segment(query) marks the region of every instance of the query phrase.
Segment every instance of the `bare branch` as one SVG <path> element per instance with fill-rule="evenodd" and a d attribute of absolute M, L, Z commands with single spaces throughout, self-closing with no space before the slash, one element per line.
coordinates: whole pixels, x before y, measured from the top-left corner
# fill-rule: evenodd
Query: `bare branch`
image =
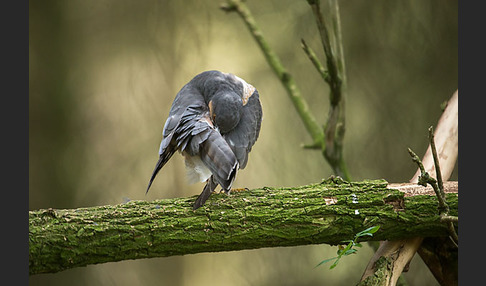
<path fill-rule="evenodd" d="M 458 150 L 458 91 L 456 90 L 447 103 L 447 106 L 441 116 L 435 129 L 434 135 L 439 161 L 441 168 L 442 177 L 445 181 L 450 177 L 454 169 L 457 160 Z M 436 177 L 431 148 L 430 144 L 422 159 L 425 169 L 432 177 Z M 422 171 L 417 170 L 415 174 L 409 182 L 417 182 Z"/>
<path fill-rule="evenodd" d="M 329 74 L 325 69 L 318 59 L 315 53 L 306 43 L 302 38 L 301 41 L 302 47 L 306 54 L 313 64 L 316 69 L 319 73 L 324 81 L 328 83 L 330 83 L 330 78 Z"/>
<path fill-rule="evenodd" d="M 312 139 L 313 143 L 305 145 L 307 149 L 320 149 L 324 157 L 331 167 L 335 174 L 349 181 L 350 176 L 343 158 L 343 141 L 345 132 L 344 99 L 345 82 L 344 67 L 344 61 L 342 57 L 342 43 L 336 43 L 339 57 L 333 52 L 330 39 L 320 8 L 319 1 L 308 1 L 314 13 L 325 52 L 328 72 L 322 66 L 312 50 L 302 41 L 303 47 L 306 53 L 318 70 L 322 78 L 329 84 L 331 91 L 329 96 L 331 104 L 327 121 L 322 129 L 311 113 L 292 76 L 284 67 L 278 57 L 270 47 L 256 23 L 250 11 L 244 2 L 240 0 L 227 0 L 226 4 L 220 6 L 224 11 L 237 13 L 243 20 L 262 51 L 268 63 L 283 85 L 287 92 Z M 339 15 L 334 15 L 339 12 L 337 1 L 331 1 L 333 18 L 332 22 L 334 35 L 334 39 L 341 40 Z"/>
<path fill-rule="evenodd" d="M 377 252 L 370 261 L 361 279 L 361 282 L 371 275 L 374 275 L 382 270 L 378 268 L 375 262 L 382 258 L 387 261 L 392 257 L 388 255 L 382 256 L 379 254 L 384 252 L 379 249 L 393 247 L 400 254 L 402 263 L 395 263 L 386 270 L 399 275 L 391 275 L 395 278 L 391 280 L 385 285 L 395 285 L 400 274 L 414 255 L 418 248 L 421 256 L 438 281 L 447 281 L 454 283 L 450 278 L 453 277 L 457 282 L 457 268 L 454 267 L 454 263 L 445 265 L 441 265 L 437 256 L 433 253 L 421 246 L 424 239 L 423 237 L 418 237 L 405 240 L 402 244 L 397 244 L 393 241 L 382 241 Z M 447 180 L 452 173 L 457 157 L 458 148 L 457 150 L 458 134 L 457 130 L 458 122 L 458 92 L 456 91 L 449 101 L 447 107 L 438 122 L 435 134 L 437 138 L 438 154 L 439 162 L 442 170 L 443 178 Z M 435 168 L 430 143 L 429 147 L 422 160 L 412 151 L 408 149 L 413 161 L 417 163 L 418 167 L 417 171 L 410 181 L 412 183 L 417 183 L 427 186 L 426 180 L 434 180 L 435 172 Z M 446 216 L 442 214 L 439 219 L 442 223 L 447 222 L 448 231 L 454 236 L 455 230 L 452 232 L 450 223 L 459 221 L 453 216 Z M 438 191 L 431 187 L 427 187 L 433 190 L 437 197 Z M 448 186 L 444 182 L 443 187 L 447 190 Z M 429 244 L 432 239 L 426 238 Z M 454 241 L 456 251 L 458 246 Z M 445 250 L 448 246 L 443 243 Z M 422 177 L 421 174 L 428 174 Z M 431 177 L 428 172 L 433 174 Z"/>
<path fill-rule="evenodd" d="M 327 120 L 324 126 L 324 143 L 323 154 L 333 169 L 334 173 L 349 180 L 350 176 L 343 157 L 343 143 L 345 132 L 345 100 L 346 80 L 342 44 L 338 1 L 331 0 L 327 1 L 329 13 L 331 20 L 331 31 L 326 25 L 319 1 L 311 0 L 307 1 L 312 9 L 326 58 L 327 71 L 323 72 L 324 69 L 315 56 L 312 55 L 312 50 L 308 47 L 304 49 L 309 57 L 320 73 L 323 78 L 330 88 L 329 100 L 331 104 Z"/>
<path fill-rule="evenodd" d="M 236 12 L 242 19 L 260 48 L 267 62 L 279 79 L 284 87 L 294 106 L 305 126 L 315 144 L 322 145 L 324 134 L 320 126 L 310 111 L 306 100 L 302 97 L 301 92 L 296 83 L 292 75 L 285 68 L 277 55 L 270 46 L 264 37 L 262 32 L 258 26 L 251 12 L 245 3 L 239 0 L 228 0 L 227 3 L 222 5 L 221 9 L 228 12 Z"/>

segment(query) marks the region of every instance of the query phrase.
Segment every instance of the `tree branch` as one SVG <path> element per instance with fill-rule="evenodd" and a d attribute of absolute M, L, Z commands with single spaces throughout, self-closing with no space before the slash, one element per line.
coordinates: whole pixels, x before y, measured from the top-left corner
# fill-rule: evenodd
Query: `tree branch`
<path fill-rule="evenodd" d="M 424 238 L 430 248 L 424 249 L 421 245 L 424 240 L 423 236 L 397 242 L 391 241 L 385 241 L 380 244 L 380 247 L 368 264 L 361 279 L 361 284 L 366 285 L 367 281 L 374 279 L 378 275 L 379 277 L 384 269 L 389 273 L 390 280 L 384 285 L 395 285 L 401 273 L 405 269 L 417 250 L 437 280 L 443 285 L 453 285 L 457 284 L 457 247 L 455 247 L 455 254 L 449 252 L 452 243 L 450 239 L 438 239 L 434 241 L 439 245 L 435 247 L 436 253 L 430 251 L 434 238 Z M 442 178 L 447 180 L 452 173 L 457 158 L 458 134 L 458 92 L 456 91 L 448 102 L 447 106 L 439 121 L 434 135 L 437 138 L 438 154 L 434 157 L 439 158 L 439 162 L 443 176 Z M 436 176 L 434 160 L 430 143 L 429 147 L 421 162 L 418 156 L 412 156 L 419 167 L 416 173 L 409 182 L 413 183 L 419 183 L 419 178 L 421 174 L 430 172 L 432 176 Z M 450 217 L 443 214 L 439 214 L 442 222 L 449 221 L 448 228 L 450 233 L 451 220 Z M 388 264 L 388 268 L 380 268 L 384 265 L 376 262 L 383 260 L 394 263 Z M 382 249 L 395 249 L 387 252 L 380 250 Z M 456 261 L 448 261 L 451 257 L 453 260 L 455 256 Z M 447 189 L 446 184 L 443 188 Z"/>
<path fill-rule="evenodd" d="M 313 142 L 304 146 L 309 149 L 320 149 L 324 157 L 333 170 L 334 174 L 350 181 L 350 176 L 343 158 L 343 142 L 345 131 L 344 104 L 345 78 L 344 62 L 340 28 L 339 11 L 337 1 L 329 1 L 332 18 L 333 36 L 337 52 L 333 51 L 331 40 L 320 9 L 320 1 L 308 1 L 313 11 L 321 38 L 326 57 L 328 73 L 324 69 L 311 49 L 302 41 L 304 50 L 320 73 L 322 78 L 330 85 L 330 101 L 331 105 L 327 121 L 323 129 L 319 125 L 310 111 L 307 103 L 301 94 L 292 75 L 286 70 L 278 57 L 270 47 L 245 3 L 240 0 L 229 0 L 220 7 L 225 11 L 237 13 L 242 18 L 264 55 L 268 63 L 282 83 L 313 141 Z"/>
<path fill-rule="evenodd" d="M 316 120 L 310 111 L 306 100 L 302 97 L 301 92 L 296 83 L 293 77 L 285 68 L 277 55 L 270 46 L 264 37 L 254 18 L 246 4 L 242 1 L 238 0 L 228 0 L 226 4 L 221 5 L 221 9 L 227 12 L 235 12 L 242 18 L 248 29 L 260 48 L 267 62 L 282 83 L 296 110 L 315 144 L 322 145 L 324 134 Z"/>
<path fill-rule="evenodd" d="M 436 211 L 436 201 L 432 195 L 406 196 L 411 191 L 401 191 L 383 181 L 346 182 L 338 178 L 331 178 L 320 183 L 301 187 L 276 189 L 266 188 L 232 193 L 231 197 L 224 194 L 213 194 L 205 206 L 193 212 L 192 205 L 195 197 L 160 200 L 151 202 L 133 201 L 120 205 L 61 210 L 48 209 L 29 211 L 29 274 L 56 272 L 85 265 L 132 259 L 181 255 L 204 252 L 212 252 L 312 244 L 337 244 L 353 236 L 364 228 L 380 224 L 380 230 L 370 240 L 400 239 L 412 236 L 448 236 L 448 231 Z M 457 182 L 445 182 L 452 186 L 447 192 L 452 214 L 457 214 Z"/>
<path fill-rule="evenodd" d="M 330 86 L 331 90 L 330 97 L 330 101 L 332 106 L 336 106 L 341 100 L 342 91 L 341 89 L 342 81 L 342 77 L 339 72 L 337 64 L 338 60 L 332 48 L 328 30 L 324 22 L 324 18 L 321 9 L 319 0 L 307 0 L 312 9 L 314 15 L 319 33 L 326 58 L 327 67 L 329 74 L 329 79 L 327 82 Z M 336 26 L 335 34 L 340 34 L 340 26 Z M 336 7 L 339 5 L 335 1 L 331 4 Z M 338 14 L 334 16 L 338 17 Z"/>
<path fill-rule="evenodd" d="M 432 126 L 429 130 L 430 143 L 432 150 L 436 172 L 438 178 L 437 180 L 433 178 L 426 172 L 425 173 L 424 167 L 418 156 L 409 148 L 408 151 L 411 156 L 413 161 L 417 163 L 422 173 L 419 177 L 419 184 L 425 187 L 428 183 L 432 187 L 435 193 L 438 200 L 438 205 L 439 213 L 442 222 L 444 217 L 448 217 L 449 207 L 446 201 L 443 184 L 441 176 L 440 168 L 435 146 L 433 134 L 433 130 Z M 448 226 L 449 231 L 454 243 L 457 248 L 458 237 L 451 219 L 448 219 L 444 221 Z"/>
<path fill-rule="evenodd" d="M 330 18 L 331 25 L 333 33 L 329 33 L 321 8 L 319 0 L 308 0 L 314 15 L 324 51 L 326 57 L 327 69 L 326 73 L 322 73 L 323 68 L 310 48 L 303 41 L 303 46 L 304 50 L 330 88 L 330 108 L 328 118 L 324 128 L 324 140 L 325 145 L 322 150 L 324 156 L 333 169 L 334 173 L 349 180 L 350 176 L 343 158 L 343 143 L 345 131 L 345 94 L 346 80 L 343 51 L 341 37 L 341 32 L 338 2 L 333 0 L 327 1 Z"/>
<path fill-rule="evenodd" d="M 368 265 L 373 265 L 373 267 L 367 267 L 363 275 L 364 279 L 357 285 L 366 285 L 383 286 L 394 285 L 400 276 L 401 271 L 397 273 L 391 270 L 398 268 L 394 265 L 407 265 L 409 257 L 412 257 L 420 245 L 422 238 L 417 237 L 405 239 L 388 241 L 381 241 L 379 247 L 370 261 Z M 415 246 L 413 247 L 404 247 L 407 245 Z M 410 243 L 414 241 L 417 243 Z"/>
<path fill-rule="evenodd" d="M 311 61 L 323 80 L 327 83 L 329 84 L 329 83 L 331 79 L 328 72 L 320 62 L 315 53 L 307 44 L 304 39 L 301 39 L 301 44 L 303 49 L 307 56 Z"/>
<path fill-rule="evenodd" d="M 441 168 L 442 178 L 446 180 L 450 177 L 454 169 L 457 159 L 458 151 L 458 91 L 457 89 L 447 103 L 447 106 L 441 116 L 435 129 L 434 136 Z M 435 178 L 436 176 L 431 147 L 430 144 L 426 152 L 422 158 L 423 165 L 425 166 L 425 171 Z M 418 178 L 422 171 L 418 168 L 410 182 L 418 182 Z"/>

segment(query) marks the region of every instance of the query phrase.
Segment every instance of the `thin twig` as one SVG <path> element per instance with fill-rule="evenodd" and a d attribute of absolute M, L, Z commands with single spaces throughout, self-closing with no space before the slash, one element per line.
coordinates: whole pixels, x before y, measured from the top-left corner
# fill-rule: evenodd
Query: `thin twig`
<path fill-rule="evenodd" d="M 272 49 L 264 37 L 262 32 L 258 26 L 251 12 L 245 3 L 240 0 L 228 0 L 226 4 L 220 5 L 221 9 L 227 12 L 236 12 L 241 17 L 263 53 L 264 56 L 270 66 L 280 80 L 284 87 L 298 113 L 311 137 L 315 145 L 322 145 L 324 135 L 323 131 L 310 111 L 307 102 L 302 96 L 300 91 L 293 77 L 285 68 L 276 53 Z"/>
<path fill-rule="evenodd" d="M 433 129 L 431 126 L 429 129 L 430 146 L 431 145 L 434 162 L 437 176 L 437 180 L 432 177 L 426 172 L 424 167 L 419 157 L 409 148 L 408 149 L 409 154 L 411 155 L 412 159 L 418 166 L 421 171 L 418 182 L 421 185 L 425 186 L 430 183 L 435 192 L 438 200 L 439 206 L 440 220 L 446 223 L 448 227 L 449 233 L 455 245 L 457 246 L 458 240 L 458 236 L 453 224 L 452 217 L 448 216 L 449 211 L 449 207 L 445 199 L 445 194 L 443 188 L 443 184 L 442 179 L 440 176 L 440 169 L 439 162 L 435 148 L 435 145 L 433 133 Z"/>
<path fill-rule="evenodd" d="M 457 248 L 458 246 L 458 241 L 459 239 L 453 223 L 453 222 L 450 221 L 446 224 L 448 225 L 448 229 L 450 236 L 452 239 L 452 241 Z"/>
<path fill-rule="evenodd" d="M 431 126 L 429 129 L 429 136 L 430 144 L 434 162 L 434 165 L 436 170 L 436 174 L 438 186 L 440 192 L 440 196 L 445 200 L 445 195 L 443 189 L 443 184 L 439 161 L 435 144 L 433 127 Z"/>
<path fill-rule="evenodd" d="M 449 222 L 458 223 L 458 217 L 456 216 L 443 215 L 439 217 L 442 222 Z"/>
<path fill-rule="evenodd" d="M 329 0 L 330 5 L 332 10 L 334 11 L 330 14 L 334 16 L 332 19 L 332 27 L 334 31 L 336 47 L 335 46 L 336 56 L 336 61 L 339 74 L 340 72 L 341 82 L 341 89 L 345 89 L 347 81 L 346 76 L 345 61 L 343 49 L 343 44 L 341 29 L 340 13 L 339 9 L 338 0 Z"/>
<path fill-rule="evenodd" d="M 441 177 L 443 181 L 448 180 L 452 174 L 457 161 L 458 147 L 458 90 L 456 90 L 452 96 L 447 102 L 447 106 L 445 110 L 442 114 L 437 124 L 434 128 L 434 139 L 440 161 Z M 436 177 L 431 147 L 430 144 L 422 158 L 422 162 L 431 176 Z M 412 178 L 409 182 L 416 182 L 422 171 L 417 170 Z"/>
<path fill-rule="evenodd" d="M 442 198 L 442 200 L 439 199 L 440 205 L 440 215 L 448 215 L 449 211 L 449 207 L 446 202 L 443 184 L 442 178 L 439 161 L 435 144 L 433 129 L 432 125 L 429 129 L 429 134 L 430 144 L 436 171 L 437 183 L 438 188 L 438 192 L 437 196 Z M 458 244 L 458 236 L 452 221 L 447 222 L 449 232 L 452 239 L 457 248 Z"/>
<path fill-rule="evenodd" d="M 345 107 L 344 92 L 346 84 L 345 79 L 345 73 L 342 49 L 340 22 L 339 14 L 338 1 L 328 1 L 331 18 L 332 30 L 333 34 L 330 34 L 325 22 L 322 12 L 319 0 L 307 0 L 313 12 L 326 59 L 327 70 L 325 76 L 323 72 L 324 69 L 315 56 L 312 56 L 310 48 L 304 46 L 304 50 L 313 63 L 317 68 L 323 78 L 330 88 L 329 100 L 331 104 L 326 124 L 324 126 L 324 138 L 325 148 L 322 149 L 324 156 L 333 169 L 334 173 L 350 181 L 350 177 L 343 156 L 343 145 L 345 130 Z M 333 43 L 337 48 L 333 49 Z M 330 41 L 332 37 L 334 42 Z"/>
<path fill-rule="evenodd" d="M 436 193 L 439 202 L 439 206 L 440 214 L 448 214 L 449 208 L 446 202 L 445 195 L 443 189 L 442 177 L 441 174 L 439 161 L 435 145 L 432 125 L 429 129 L 429 137 L 430 143 L 436 174 L 437 179 L 432 181 L 433 178 L 427 174 L 427 177 L 431 177 L 427 180 L 429 180 Z"/>
<path fill-rule="evenodd" d="M 428 184 L 430 184 L 434 190 L 438 199 L 439 205 L 440 210 L 441 208 L 441 213 L 445 213 L 442 211 L 448 210 L 448 209 L 447 205 L 443 196 L 442 196 L 437 184 L 437 180 L 432 177 L 426 172 L 424 167 L 419 157 L 409 148 L 408 147 L 408 151 L 412 158 L 413 162 L 415 162 L 418 166 L 422 173 L 421 174 L 419 178 L 418 183 L 420 185 L 425 186 Z"/>
<path fill-rule="evenodd" d="M 331 89 L 330 98 L 331 106 L 326 124 L 321 128 L 310 111 L 307 103 L 301 95 L 300 91 L 292 75 L 286 70 L 278 57 L 268 44 L 246 4 L 241 0 L 228 0 L 221 7 L 224 11 L 231 12 L 235 12 L 241 17 L 263 53 L 265 58 L 272 69 L 280 80 L 287 92 L 312 139 L 313 143 L 306 145 L 311 149 L 318 149 L 317 146 L 320 146 L 324 157 L 332 168 L 335 174 L 343 178 L 348 181 L 351 179 L 343 158 L 343 142 L 345 130 L 344 104 L 343 93 L 343 81 L 339 74 L 339 70 L 336 64 L 337 61 L 343 62 L 335 58 L 331 46 L 319 4 L 314 1 L 308 1 L 314 12 L 323 43 L 326 55 L 329 78 L 328 83 Z M 324 68 L 320 65 L 321 76 L 326 77 Z M 317 59 L 314 55 L 314 65 L 318 63 Z M 332 3 L 337 6 L 337 1 Z M 335 23 L 339 24 L 339 18 Z M 341 70 L 345 70 L 343 66 Z"/>
<path fill-rule="evenodd" d="M 339 75 L 337 64 L 336 56 L 334 54 L 331 46 L 331 42 L 329 38 L 329 33 L 324 21 L 320 6 L 320 1 L 312 0 L 308 0 L 308 2 L 311 7 L 315 17 L 319 33 L 326 58 L 327 65 L 327 69 L 329 73 L 330 80 L 328 82 L 331 88 L 330 99 L 331 105 L 335 106 L 340 102 L 341 98 L 341 87 L 342 81 Z"/>
<path fill-rule="evenodd" d="M 315 53 L 307 44 L 302 38 L 301 41 L 302 47 L 306 54 L 313 64 L 325 82 L 330 83 L 330 78 L 329 74 L 325 69 L 318 59 Z"/>
<path fill-rule="evenodd" d="M 408 152 L 412 158 L 412 161 L 417 164 L 421 172 L 421 174 L 426 174 L 425 169 L 420 159 L 416 154 L 417 153 L 413 152 L 410 148 L 408 148 Z M 424 186 L 426 186 L 426 183 L 422 182 L 419 180 L 418 184 Z"/>

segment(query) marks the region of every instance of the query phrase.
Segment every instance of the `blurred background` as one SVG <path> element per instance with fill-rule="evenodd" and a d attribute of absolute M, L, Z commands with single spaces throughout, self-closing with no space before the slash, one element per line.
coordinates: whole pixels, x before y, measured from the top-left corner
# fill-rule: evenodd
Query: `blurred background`
<path fill-rule="evenodd" d="M 318 182 L 333 174 L 319 151 L 303 150 L 300 146 L 311 140 L 285 92 L 238 15 L 221 11 L 219 7 L 223 0 L 211 1 L 113 1 L 89 0 L 49 1 L 29 1 L 29 209 L 51 208 L 74 208 L 122 203 L 126 200 L 149 200 L 198 195 L 204 184 L 187 185 L 182 156 L 176 154 L 158 175 L 149 193 L 145 197 L 145 189 L 157 159 L 162 130 L 173 99 L 181 87 L 199 72 L 215 69 L 236 74 L 259 89 L 264 114 L 260 136 L 253 149 L 246 169 L 240 171 L 233 187 L 294 186 Z M 406 151 L 409 146 L 421 157 L 427 148 L 427 128 L 436 124 L 441 114 L 441 104 L 449 99 L 458 86 L 458 1 L 421 0 L 405 1 L 349 1 L 340 2 L 343 41 L 348 83 L 344 155 L 353 180 L 384 179 L 390 182 L 407 182 L 417 170 Z M 373 253 L 367 245 L 355 255 L 343 259 L 337 268 L 329 271 L 328 266 L 314 267 L 319 261 L 335 256 L 336 246 L 312 245 L 147 259 L 100 264 L 56 273 L 31 276 L 28 282 L 32 285 L 355 285 Z M 285 0 L 257 1 L 248 0 L 248 4 L 266 38 L 294 77 L 317 119 L 324 125 L 328 109 L 328 89 L 300 47 L 301 37 L 324 59 L 314 18 L 306 1 Z M 438 285 L 417 255 L 405 277 L 411 285 Z M 451 179 L 457 180 L 457 167 Z"/>

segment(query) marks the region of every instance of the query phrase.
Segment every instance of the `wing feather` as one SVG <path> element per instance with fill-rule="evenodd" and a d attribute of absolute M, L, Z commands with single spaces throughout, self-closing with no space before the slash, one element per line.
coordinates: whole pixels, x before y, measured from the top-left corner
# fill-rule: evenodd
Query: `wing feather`
<path fill-rule="evenodd" d="M 240 121 L 234 129 L 224 135 L 225 138 L 231 148 L 238 159 L 240 169 L 245 168 L 248 160 L 248 155 L 252 148 L 252 147 L 258 138 L 261 126 L 262 116 L 262 110 L 258 92 L 255 90 L 251 97 L 249 97 L 247 104 L 243 107 Z"/>
<path fill-rule="evenodd" d="M 202 160 L 212 173 L 216 182 L 220 184 L 225 190 L 229 190 L 236 176 L 239 165 L 237 158 L 228 144 L 218 131 L 212 128 L 208 138 L 201 146 L 200 156 Z"/>

